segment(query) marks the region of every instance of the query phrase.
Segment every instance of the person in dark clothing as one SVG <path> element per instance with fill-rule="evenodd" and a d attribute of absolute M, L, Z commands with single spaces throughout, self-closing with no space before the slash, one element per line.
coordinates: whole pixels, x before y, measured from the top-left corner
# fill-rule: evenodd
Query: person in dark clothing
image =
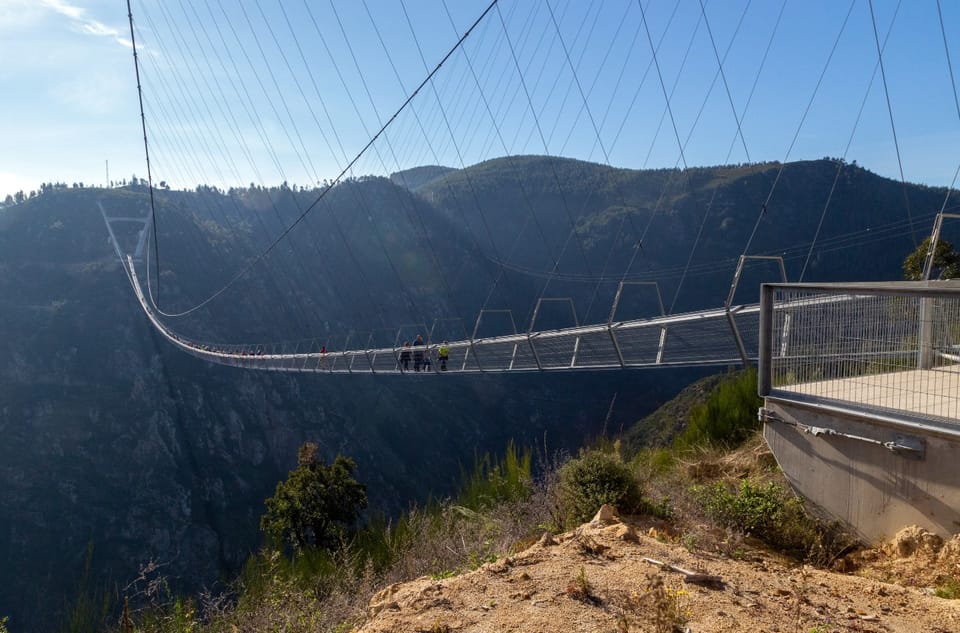
<path fill-rule="evenodd" d="M 402 371 L 408 371 L 411 356 L 410 345 L 409 341 L 403 341 L 403 348 L 399 355 L 400 364 Z"/>
<path fill-rule="evenodd" d="M 415 349 L 413 353 L 414 369 L 416 372 L 420 372 L 423 361 L 423 352 L 422 347 L 425 345 L 421 335 L 418 334 L 413 344 L 414 348 L 421 348 L 419 349 Z"/>

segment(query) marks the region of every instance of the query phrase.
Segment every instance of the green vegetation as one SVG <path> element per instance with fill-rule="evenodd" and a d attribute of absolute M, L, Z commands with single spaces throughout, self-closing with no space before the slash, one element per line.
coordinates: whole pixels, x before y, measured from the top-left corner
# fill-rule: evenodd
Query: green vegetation
<path fill-rule="evenodd" d="M 734 448 L 753 435 L 760 426 L 756 413 L 762 402 L 756 392 L 757 379 L 755 370 L 751 369 L 727 377 L 711 392 L 705 403 L 695 406 L 690 414 L 688 425 L 674 442 L 674 447 L 680 450 L 687 450 L 699 447 L 717 447 Z"/>
<path fill-rule="evenodd" d="M 955 250 L 950 242 L 940 239 L 937 243 L 931 275 L 932 279 L 955 279 L 960 277 L 960 254 Z M 915 250 L 906 257 L 903 263 L 903 271 L 905 279 L 915 281 L 921 279 L 926 258 L 930 245 L 930 237 L 927 237 Z"/>
<path fill-rule="evenodd" d="M 953 577 L 948 577 L 935 588 L 935 595 L 942 598 L 954 600 L 960 599 L 960 579 Z"/>
<path fill-rule="evenodd" d="M 808 514 L 799 498 L 777 481 L 753 481 L 746 479 L 733 487 L 725 482 L 715 482 L 709 485 L 694 487 L 693 492 L 700 501 L 705 514 L 724 527 L 732 528 L 760 539 L 774 548 L 797 558 L 821 565 L 830 564 L 837 555 L 851 544 L 852 540 L 840 530 L 837 525 L 825 524 Z"/>
<path fill-rule="evenodd" d="M 640 488 L 636 477 L 629 467 L 623 463 L 618 453 L 594 449 L 585 452 L 578 458 L 571 460 L 560 469 L 560 506 L 565 525 L 569 527 L 590 520 L 602 504 L 610 504 L 623 513 L 631 513 L 637 509 L 641 502 Z"/>
<path fill-rule="evenodd" d="M 717 530 L 696 531 L 704 524 L 726 528 L 728 534 L 749 534 L 802 561 L 826 565 L 847 542 L 811 516 L 768 467 L 757 463 L 758 436 L 754 433 L 739 452 L 747 457 L 742 462 L 725 448 L 747 434 L 737 415 L 754 417 L 743 387 L 753 376 L 749 373 L 725 377 L 710 391 L 702 394 L 703 405 L 692 408 L 703 444 L 693 444 L 689 436 L 680 457 L 662 449 L 642 450 L 629 464 L 621 458 L 619 441 L 607 441 L 533 477 L 530 453 L 509 442 L 502 458 L 477 457 L 456 498 L 412 509 L 394 520 L 371 517 L 359 528 L 349 530 L 365 498 L 363 486 L 354 480 L 352 462 L 343 456 L 327 467 L 316 460 L 316 445 L 306 444 L 299 450 L 297 470 L 277 486 L 278 493 L 268 501 L 264 525 L 274 544 L 251 558 L 230 590 L 221 597 L 186 598 L 172 594 L 162 580 L 141 576 L 151 595 L 134 588 L 141 605 L 131 613 L 131 626 L 122 633 L 217 633 L 236 630 L 347 631 L 360 622 L 378 588 L 400 581 L 428 575 L 438 581 L 498 560 L 532 544 L 541 536 L 545 525 L 567 528 L 590 519 L 604 502 L 615 506 L 622 515 L 640 511 L 658 517 L 667 527 L 657 538 L 733 556 L 743 556 L 743 543 L 731 536 L 725 544 L 710 540 Z M 660 630 L 668 631 L 687 620 L 683 591 L 652 580 L 647 590 L 620 597 L 600 595 L 582 567 L 566 586 L 569 598 L 622 610 L 625 623 L 653 609 Z M 431 630 L 444 630 L 439 620 Z M 291 510 L 312 507 L 311 513 Z M 321 522 L 317 516 L 330 511 Z"/>
<path fill-rule="evenodd" d="M 464 476 L 464 483 L 458 496 L 460 505 L 475 510 L 490 508 L 502 503 L 522 500 L 530 494 L 531 478 L 531 454 L 529 450 L 520 453 L 512 441 L 507 446 L 505 457 L 502 462 L 491 459 L 490 454 L 485 454 L 482 459 L 475 460 L 473 472 Z"/>
<path fill-rule="evenodd" d="M 330 550 L 342 540 L 367 504 L 366 488 L 351 477 L 356 465 L 351 459 L 338 455 L 330 466 L 325 465 L 317 459 L 317 444 L 306 443 L 298 451 L 298 468 L 290 473 L 287 480 L 278 484 L 274 496 L 266 500 L 267 511 L 261 520 L 261 529 L 277 544 L 289 544 L 301 551 L 311 546 Z"/>
<path fill-rule="evenodd" d="M 71 633 L 98 633 L 106 626 L 113 608 L 111 594 L 106 587 L 95 586 L 91 577 L 91 570 L 94 553 L 93 543 L 89 542 L 87 546 L 83 569 L 74 596 L 74 600 L 65 607 L 63 620 L 60 624 L 61 630 Z M 0 633 L 5 633 L 5 629 L 0 626 Z"/>

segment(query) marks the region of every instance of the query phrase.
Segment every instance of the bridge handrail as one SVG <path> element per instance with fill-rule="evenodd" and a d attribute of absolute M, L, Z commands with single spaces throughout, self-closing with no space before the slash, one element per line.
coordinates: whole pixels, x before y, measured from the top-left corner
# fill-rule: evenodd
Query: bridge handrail
<path fill-rule="evenodd" d="M 955 346 L 960 340 L 960 281 L 924 281 L 914 282 L 796 283 L 771 283 L 762 285 L 759 319 L 758 392 L 761 396 L 840 404 L 865 411 L 933 420 L 954 425 L 960 423 L 960 365 Z"/>

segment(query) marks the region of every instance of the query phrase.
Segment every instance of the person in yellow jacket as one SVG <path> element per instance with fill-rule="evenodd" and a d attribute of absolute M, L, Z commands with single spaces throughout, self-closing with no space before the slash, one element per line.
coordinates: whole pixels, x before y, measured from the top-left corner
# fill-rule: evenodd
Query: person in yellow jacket
<path fill-rule="evenodd" d="M 440 365 L 440 371 L 447 371 L 447 363 L 449 356 L 449 349 L 448 342 L 444 340 L 438 350 L 438 358 Z"/>

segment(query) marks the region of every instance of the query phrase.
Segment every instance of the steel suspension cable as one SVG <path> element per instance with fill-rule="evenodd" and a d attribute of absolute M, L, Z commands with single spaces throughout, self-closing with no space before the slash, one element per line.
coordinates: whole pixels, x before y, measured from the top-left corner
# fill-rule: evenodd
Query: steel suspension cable
<path fill-rule="evenodd" d="M 907 190 L 907 186 L 905 178 L 894 117 L 889 92 L 883 60 L 883 56 L 879 38 L 873 4 L 873 0 L 869 0 L 870 15 L 880 68 L 889 119 L 895 148 L 903 194 L 908 217 L 910 220 L 910 235 L 915 248 L 917 244 L 916 235 L 913 227 L 911 206 Z"/>
<path fill-rule="evenodd" d="M 806 105 L 790 144 L 776 174 L 770 190 L 758 213 L 755 223 L 746 243 L 743 253 L 745 256 L 749 251 L 750 247 L 778 184 L 790 155 L 817 94 L 839 44 L 841 38 L 844 33 L 853 9 L 857 0 L 851 0 L 850 4 L 844 17 L 841 26 L 822 69 L 811 96 Z"/>
<path fill-rule="evenodd" d="M 831 203 L 848 154 L 868 100 L 879 66 L 879 60 L 875 64 L 856 117 L 841 159 L 838 163 L 832 184 L 819 219 L 810 247 L 798 280 L 802 283 L 823 225 L 829 207 Z M 898 0 L 895 10 L 883 42 L 883 49 L 885 49 L 901 5 L 900 1 Z"/>
<path fill-rule="evenodd" d="M 576 234 L 576 225 L 570 211 L 554 161 L 549 160 L 551 171 L 569 223 L 571 231 L 562 249 L 559 257 L 555 260 L 554 269 L 557 269 L 566 247 L 570 240 L 570 236 L 574 236 L 586 269 L 590 272 L 590 266 L 581 240 Z M 549 156 L 549 149 L 533 104 L 532 99 L 521 70 L 514 46 L 511 40 L 501 11 L 497 8 L 497 12 L 501 25 L 506 35 L 506 39 L 520 82 L 524 89 L 530 111 L 534 114 L 534 122 L 545 152 Z M 539 298 L 543 298 L 549 283 L 549 278 L 540 293 Z"/>
<path fill-rule="evenodd" d="M 200 309 L 220 296 L 246 274 L 260 261 L 276 248 L 280 243 L 326 196 L 329 192 L 379 138 L 426 84 L 440 69 L 453 53 L 460 48 L 466 39 L 496 5 L 499 0 L 492 0 L 486 8 L 428 75 L 404 101 L 400 106 L 351 160 L 338 174 L 334 180 L 325 187 L 311 204 L 299 214 L 297 218 L 291 223 L 251 262 L 219 289 L 190 309 L 174 315 L 164 316 L 183 316 Z"/>
<path fill-rule="evenodd" d="M 134 62 L 140 111 L 141 124 L 148 177 L 149 195 L 154 237 L 153 241 L 155 256 L 157 263 L 157 292 L 156 303 L 160 303 L 160 273 L 157 225 L 157 218 L 156 214 L 148 145 L 146 121 L 144 111 L 142 88 L 140 80 L 139 65 L 134 29 L 131 1 L 127 0 L 128 17 L 131 39 L 131 46 Z M 153 301 L 153 296 L 151 292 L 151 301 Z"/>

